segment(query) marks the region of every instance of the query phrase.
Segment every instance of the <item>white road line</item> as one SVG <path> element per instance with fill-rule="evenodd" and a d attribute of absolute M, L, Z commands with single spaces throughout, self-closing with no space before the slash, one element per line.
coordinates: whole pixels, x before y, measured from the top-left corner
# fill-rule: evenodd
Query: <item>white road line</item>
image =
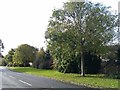
<path fill-rule="evenodd" d="M 15 79 L 16 79 L 16 78 L 12 76 L 8 76 Z"/>
<path fill-rule="evenodd" d="M 32 85 L 24 81 L 20 80 L 19 81 L 30 86 L 32 86 Z"/>

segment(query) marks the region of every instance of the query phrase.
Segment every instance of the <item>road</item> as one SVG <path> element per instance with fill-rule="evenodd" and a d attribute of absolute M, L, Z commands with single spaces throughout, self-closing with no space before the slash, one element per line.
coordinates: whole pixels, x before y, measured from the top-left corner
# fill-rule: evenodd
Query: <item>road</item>
<path fill-rule="evenodd" d="M 87 88 L 83 86 L 79 86 L 71 84 L 65 83 L 55 80 L 43 77 L 39 77 L 35 76 L 22 73 L 16 72 L 12 72 L 14 71 L 8 70 L 8 69 L 4 67 L 0 67 L 0 88 L 13 88 L 10 90 L 16 90 L 16 88 L 24 88 L 24 90 L 27 90 L 27 88 L 36 88 L 36 89 L 33 90 L 37 90 L 37 88 L 43 88 L 46 90 L 49 90 L 45 88 L 49 88 L 54 88 L 52 89 L 57 88 L 69 88 L 82 90 L 83 88 Z"/>

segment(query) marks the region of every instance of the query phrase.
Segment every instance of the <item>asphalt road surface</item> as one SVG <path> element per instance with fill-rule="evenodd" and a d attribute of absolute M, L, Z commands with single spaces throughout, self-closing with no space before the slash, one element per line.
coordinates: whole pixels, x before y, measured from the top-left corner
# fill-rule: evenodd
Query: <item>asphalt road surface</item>
<path fill-rule="evenodd" d="M 8 88 L 5 90 L 11 89 L 9 88 L 13 88 L 10 90 L 17 90 L 19 89 L 30 90 L 34 88 L 34 90 L 41 90 L 40 88 L 42 88 L 42 90 L 50 90 L 48 89 L 52 90 L 50 89 L 52 88 L 56 90 L 58 88 L 62 88 L 62 90 L 63 90 L 64 87 L 64 90 L 66 90 L 68 88 L 73 90 L 74 89 L 81 90 L 87 87 L 82 86 L 79 86 L 71 84 L 61 82 L 56 80 L 50 79 L 43 77 L 39 77 L 35 76 L 22 73 L 14 72 L 10 70 L 8 70 L 8 69 L 4 67 L 0 67 L 0 89 L 3 88 Z M 90 89 L 89 87 L 88 89 Z"/>

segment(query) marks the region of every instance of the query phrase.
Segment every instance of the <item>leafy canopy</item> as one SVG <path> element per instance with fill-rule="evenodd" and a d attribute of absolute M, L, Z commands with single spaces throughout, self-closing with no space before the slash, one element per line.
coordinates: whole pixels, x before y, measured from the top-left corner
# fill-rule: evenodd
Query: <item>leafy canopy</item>
<path fill-rule="evenodd" d="M 94 4 L 90 2 L 68 2 L 64 4 L 63 9 L 53 10 L 52 16 L 49 21 L 48 29 L 45 34 L 46 34 L 46 39 L 48 42 L 48 47 L 53 55 L 55 59 L 55 62 L 58 67 L 61 66 L 61 67 L 66 69 L 68 64 L 70 60 L 74 60 L 73 58 L 77 57 L 81 52 L 92 52 L 96 54 L 99 54 L 104 53 L 107 51 L 106 47 L 105 47 L 114 36 L 114 29 L 116 26 L 116 18 L 117 16 L 110 13 L 108 9 L 110 9 L 109 8 L 98 3 L 96 4 Z"/>

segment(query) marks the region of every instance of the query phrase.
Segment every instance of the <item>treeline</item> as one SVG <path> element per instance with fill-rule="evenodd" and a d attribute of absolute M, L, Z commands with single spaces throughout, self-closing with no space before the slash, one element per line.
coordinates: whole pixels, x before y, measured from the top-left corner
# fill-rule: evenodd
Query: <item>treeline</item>
<path fill-rule="evenodd" d="M 36 68 L 47 69 L 53 68 L 52 67 L 52 59 L 50 55 L 49 50 L 46 51 L 46 53 L 42 47 L 40 51 L 38 51 L 38 49 L 34 47 L 27 44 L 23 44 L 19 46 L 17 46 L 19 47 L 15 49 L 11 49 L 5 57 L 3 58 L 2 63 L 3 66 L 16 66 L 25 67 L 32 66 Z"/>
<path fill-rule="evenodd" d="M 42 48 L 39 50 L 36 48 L 32 46 L 25 44 L 23 44 L 18 47 L 19 48 L 13 49 L 11 49 L 6 56 L 5 55 L 2 61 L 2 65 L 5 66 L 13 66 L 26 67 L 30 66 L 39 69 L 54 69 L 60 71 L 58 72 L 69 73 L 80 73 L 80 54 L 79 54 L 76 56 L 71 54 L 71 57 L 68 59 L 70 60 L 64 59 L 61 61 L 57 60 L 51 55 L 49 50 L 46 50 L 46 51 Z M 116 46 L 110 46 L 109 49 L 109 54 L 105 56 L 107 61 L 103 60 L 101 60 L 100 56 L 98 56 L 90 52 L 88 52 L 84 53 L 85 67 L 85 73 L 88 74 L 104 74 L 108 77 L 113 78 L 120 78 L 120 74 L 119 70 L 120 64 L 120 50 L 119 46 L 115 45 Z M 70 51 L 69 53 L 71 53 Z M 57 61 L 59 62 L 56 62 Z"/>
<path fill-rule="evenodd" d="M 53 61 L 53 56 L 51 55 L 49 50 L 46 50 L 46 51 L 42 48 L 39 50 L 36 48 L 27 44 L 23 44 L 19 46 L 17 46 L 19 47 L 15 49 L 11 49 L 5 57 L 3 58 L 2 63 L 3 66 L 13 66 L 26 67 L 31 66 L 35 68 L 42 69 L 56 69 L 61 72 L 68 73 L 81 73 L 79 72 L 80 66 L 80 61 L 79 63 L 80 55 L 79 53 L 77 56 L 76 56 L 71 54 L 71 59 L 67 60 L 67 56 L 63 61 L 65 62 L 59 61 L 57 62 L 59 63 L 55 63 L 55 57 Z M 101 68 L 101 61 L 99 57 L 95 55 L 94 55 L 89 52 L 87 53 L 88 52 L 84 53 L 84 59 L 86 60 L 85 63 L 85 73 L 94 74 L 99 73 Z"/>

